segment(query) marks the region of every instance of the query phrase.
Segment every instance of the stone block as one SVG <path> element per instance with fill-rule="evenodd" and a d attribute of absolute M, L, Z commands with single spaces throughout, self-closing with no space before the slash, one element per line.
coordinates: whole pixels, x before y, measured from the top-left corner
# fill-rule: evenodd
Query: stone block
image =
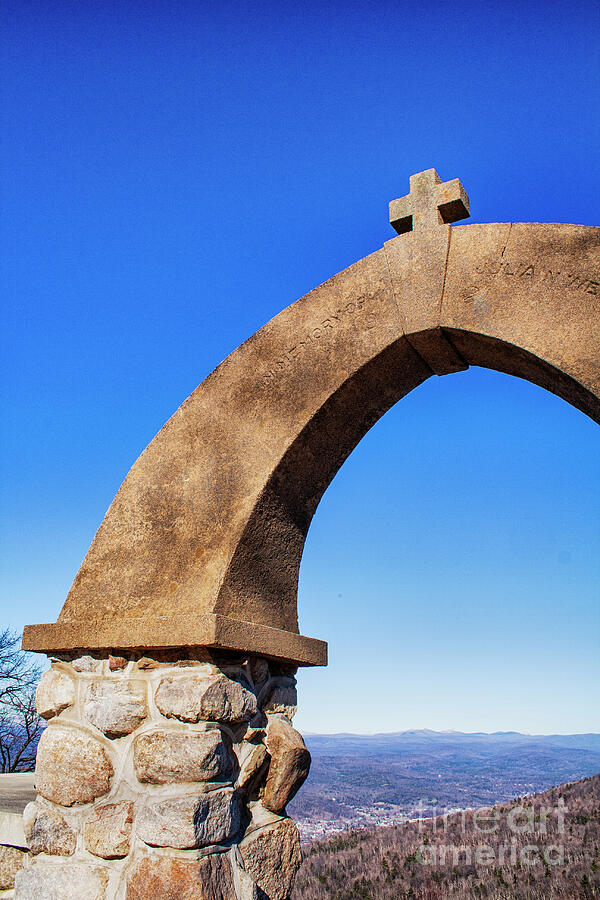
<path fill-rule="evenodd" d="M 244 838 L 239 847 L 245 870 L 270 900 L 286 900 L 291 891 L 296 873 L 301 863 L 300 841 L 298 831 L 294 823 L 286 818 L 273 825 L 252 832 Z"/>
<path fill-rule="evenodd" d="M 243 738 L 247 741 L 255 743 L 263 740 L 266 736 L 266 732 L 268 721 L 262 710 L 259 710 L 257 714 L 248 722 Z"/>
<path fill-rule="evenodd" d="M 126 900 L 185 900 L 236 900 L 230 864 L 226 856 L 222 854 L 213 854 L 198 860 L 187 860 L 164 857 L 144 858 L 137 864 L 128 877 Z"/>
<path fill-rule="evenodd" d="M 0 846 L 0 890 L 11 890 L 14 886 L 15 876 L 23 867 L 27 856 L 27 852 L 18 848 L 6 846 Z"/>
<path fill-rule="evenodd" d="M 101 665 L 101 661 L 95 659 L 89 655 L 85 655 L 74 660 L 71 664 L 75 671 L 80 672 L 92 673 L 98 671 Z"/>
<path fill-rule="evenodd" d="M 75 687 L 73 679 L 65 673 L 55 669 L 51 669 L 43 674 L 36 691 L 36 707 L 38 714 L 44 718 L 49 719 L 55 716 L 75 702 Z"/>
<path fill-rule="evenodd" d="M 226 781 L 232 779 L 233 761 L 230 751 L 218 729 L 213 728 L 204 732 L 158 731 L 141 734 L 136 737 L 134 745 L 134 765 L 137 777 L 142 782 L 161 784 L 173 782 L 191 782 Z"/>
<path fill-rule="evenodd" d="M 272 681 L 265 689 L 263 694 L 260 699 L 260 704 L 263 711 L 266 715 L 277 714 L 282 714 L 291 720 L 297 712 L 297 690 L 295 684 L 291 683 L 280 683 L 276 681 Z"/>
<path fill-rule="evenodd" d="M 148 670 L 158 668 L 160 664 L 155 660 L 151 658 L 147 657 L 143 657 L 138 660 L 137 665 L 138 669 L 144 670 Z"/>
<path fill-rule="evenodd" d="M 240 829 L 240 812 L 237 794 L 230 787 L 200 794 L 152 802 L 138 813 L 136 824 L 136 831 L 141 840 L 151 846 L 191 849 L 216 844 L 229 843 Z"/>
<path fill-rule="evenodd" d="M 302 738 L 285 717 L 277 717 L 270 721 L 267 733 L 267 748 L 271 757 L 264 793 L 262 800 L 264 806 L 271 811 L 278 813 L 282 812 L 304 782 L 309 773 L 311 758 Z"/>
<path fill-rule="evenodd" d="M 109 792 L 111 778 L 114 773 L 113 766 L 106 752 L 100 743 L 81 731 L 57 725 L 52 725 L 43 732 L 38 748 L 36 763 L 36 785 L 38 793 L 49 800 L 64 806 L 89 802 Z"/>
<path fill-rule="evenodd" d="M 257 703 L 254 694 L 237 682 L 223 676 L 208 678 L 194 676 L 166 677 L 161 681 L 156 692 L 155 700 L 158 708 L 162 714 L 168 717 L 175 717 L 183 721 L 196 723 L 203 720 L 209 720 L 230 723 L 242 722 L 253 717 L 257 711 Z"/>
<path fill-rule="evenodd" d="M 93 681 L 88 689 L 84 707 L 84 714 L 88 721 L 110 738 L 120 737 L 130 733 L 138 727 L 148 715 L 146 696 L 146 686 L 143 681 L 130 679 L 118 680 Z"/>
<path fill-rule="evenodd" d="M 250 662 L 250 671 L 256 692 L 260 692 L 264 686 L 270 679 L 270 670 L 268 661 L 261 657 L 252 656 Z"/>
<path fill-rule="evenodd" d="M 75 832 L 58 812 L 50 808 L 42 807 L 35 803 L 29 803 L 23 813 L 25 833 L 30 851 L 34 855 L 44 852 L 52 855 L 71 856 L 75 853 L 77 838 Z"/>
<path fill-rule="evenodd" d="M 125 801 L 95 807 L 89 819 L 85 822 L 83 831 L 86 850 L 95 855 L 107 859 L 115 859 L 127 856 L 129 852 L 132 829 L 134 802 Z"/>
<path fill-rule="evenodd" d="M 109 670 L 112 672 L 121 670 L 127 667 L 128 660 L 121 656 L 115 656 L 109 655 L 108 659 L 109 661 Z"/>
<path fill-rule="evenodd" d="M 32 865 L 18 872 L 15 878 L 16 897 L 20 900 L 77 900 L 105 900 L 108 875 L 103 869 L 95 868 L 85 863 L 73 862 L 58 865 L 39 860 Z"/>
<path fill-rule="evenodd" d="M 250 744 L 245 744 L 240 758 L 240 771 L 237 782 L 238 786 L 244 790 L 250 790 L 257 779 L 261 771 L 266 765 L 268 758 L 266 747 L 262 743 L 254 745 Z"/>

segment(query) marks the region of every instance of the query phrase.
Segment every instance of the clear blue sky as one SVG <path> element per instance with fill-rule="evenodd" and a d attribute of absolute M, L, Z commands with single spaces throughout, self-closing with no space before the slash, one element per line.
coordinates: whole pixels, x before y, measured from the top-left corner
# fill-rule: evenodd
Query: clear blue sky
<path fill-rule="evenodd" d="M 598 224 L 599 18 L 597 2 L 330 3 L 78 2 L 6 0 L 3 13 L 3 145 L 2 480 L 2 620 L 15 627 L 54 620 L 102 516 L 132 463 L 172 412 L 217 363 L 286 304 L 388 240 L 387 201 L 407 192 L 409 174 L 435 165 L 443 179 L 460 177 L 471 197 L 472 221 L 553 221 Z M 597 697 L 600 685 L 600 428 L 560 400 L 525 382 L 480 369 L 427 382 L 394 408 L 365 438 L 328 489 L 312 525 L 300 572 L 301 631 L 330 640 L 330 668 L 301 673 L 299 726 L 308 730 L 397 730 L 416 726 L 469 730 L 600 731 Z"/>

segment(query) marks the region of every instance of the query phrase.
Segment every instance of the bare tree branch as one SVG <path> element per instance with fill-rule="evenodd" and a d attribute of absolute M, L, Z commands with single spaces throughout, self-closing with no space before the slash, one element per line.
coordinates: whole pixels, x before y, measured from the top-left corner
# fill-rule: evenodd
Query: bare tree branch
<path fill-rule="evenodd" d="M 0 634 L 0 773 L 28 771 L 34 769 L 37 745 L 45 724 L 37 713 L 35 705 L 35 690 L 40 677 L 40 669 L 20 648 L 20 637 L 9 629 L 4 629 Z"/>
<path fill-rule="evenodd" d="M 20 647 L 21 640 L 20 636 L 9 629 L 4 629 L 0 634 L 0 704 L 10 703 L 12 697 L 22 690 L 35 686 L 39 680 L 41 672 L 40 668 L 30 660 Z"/>

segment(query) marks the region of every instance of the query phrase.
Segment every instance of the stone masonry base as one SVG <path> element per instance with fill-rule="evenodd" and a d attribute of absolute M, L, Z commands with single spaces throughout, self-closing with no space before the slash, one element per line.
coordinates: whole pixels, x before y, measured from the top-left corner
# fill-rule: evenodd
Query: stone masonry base
<path fill-rule="evenodd" d="M 30 852 L 14 879 L 16 900 L 283 900 L 289 896 L 301 856 L 297 829 L 284 809 L 307 776 L 311 758 L 299 733 L 290 724 L 296 708 L 295 668 L 254 657 L 248 658 L 205 652 L 188 659 L 160 653 L 140 658 L 82 656 L 53 660 L 37 691 L 38 712 L 50 722 L 39 744 L 36 768 L 37 800 L 26 807 L 23 819 Z"/>

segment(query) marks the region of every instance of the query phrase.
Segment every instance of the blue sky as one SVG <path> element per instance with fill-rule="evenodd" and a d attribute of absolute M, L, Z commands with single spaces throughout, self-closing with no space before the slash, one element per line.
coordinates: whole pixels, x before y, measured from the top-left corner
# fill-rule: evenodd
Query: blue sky
<path fill-rule="evenodd" d="M 460 177 L 471 198 L 472 221 L 555 221 L 598 224 L 599 67 L 597 3 L 283 3 L 5 2 L 3 30 L 3 306 L 1 328 L 3 621 L 19 629 L 28 622 L 54 621 L 97 526 L 131 464 L 177 406 L 228 353 L 284 306 L 390 238 L 387 201 L 407 192 L 409 174 L 435 165 L 443 179 Z M 361 443 L 330 486 L 313 521 L 300 572 L 301 631 L 330 641 L 330 668 L 301 672 L 299 725 L 306 730 L 396 730 L 413 727 L 539 731 L 599 731 L 600 637 L 600 520 L 599 429 L 581 413 L 537 387 L 490 371 L 472 371 L 426 382 L 387 414 Z"/>

